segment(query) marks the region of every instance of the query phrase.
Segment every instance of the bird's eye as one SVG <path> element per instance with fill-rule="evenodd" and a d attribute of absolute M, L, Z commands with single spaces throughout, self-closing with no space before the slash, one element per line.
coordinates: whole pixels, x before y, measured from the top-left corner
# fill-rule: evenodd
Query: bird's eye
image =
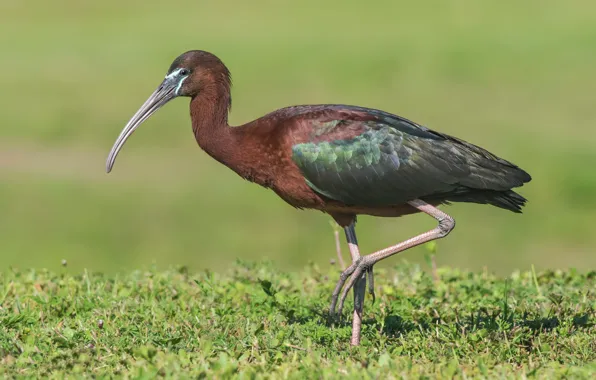
<path fill-rule="evenodd" d="M 179 75 L 184 76 L 189 75 L 190 71 L 188 69 L 184 68 L 179 70 Z"/>

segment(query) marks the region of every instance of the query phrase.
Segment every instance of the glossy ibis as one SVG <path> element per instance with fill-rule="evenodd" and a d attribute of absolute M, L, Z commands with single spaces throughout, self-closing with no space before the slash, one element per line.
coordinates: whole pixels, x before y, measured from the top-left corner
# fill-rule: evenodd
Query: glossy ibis
<path fill-rule="evenodd" d="M 374 300 L 373 266 L 380 261 L 406 249 L 446 236 L 455 226 L 454 219 L 436 206 L 453 202 L 468 202 L 491 205 L 519 213 L 527 200 L 511 190 L 531 180 L 530 175 L 515 165 L 479 147 L 455 137 L 432 130 L 399 116 L 375 109 L 339 104 L 293 106 L 277 110 L 249 123 L 235 127 L 228 126 L 228 115 L 231 105 L 231 74 L 220 59 L 209 52 L 194 50 L 182 54 L 173 61 L 164 80 L 130 120 L 116 141 L 107 160 L 107 172 L 111 171 L 118 153 L 127 139 L 139 125 L 165 104 L 176 97 L 189 97 L 192 129 L 199 146 L 212 157 L 245 179 L 271 189 L 287 203 L 299 209 L 314 209 L 329 214 L 344 229 L 353 263 L 342 272 L 332 295 L 330 313 L 335 314 L 338 299 L 338 315 L 350 288 L 354 288 L 354 302 L 352 344 L 359 345 L 363 302 L 368 278 L 368 288 Z M 396 217 L 419 212 L 425 213 L 437 220 L 437 227 L 410 239 L 365 256 L 360 255 L 355 230 L 356 216 L 362 214 L 383 217 Z"/>

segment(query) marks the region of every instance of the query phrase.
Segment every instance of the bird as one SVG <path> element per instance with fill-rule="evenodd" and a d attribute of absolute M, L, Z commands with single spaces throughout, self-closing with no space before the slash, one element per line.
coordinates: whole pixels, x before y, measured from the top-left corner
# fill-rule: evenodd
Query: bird
<path fill-rule="evenodd" d="M 344 231 L 353 263 L 342 271 L 332 294 L 329 310 L 330 316 L 341 316 L 347 293 L 353 288 L 354 305 L 350 345 L 360 345 L 363 305 L 367 286 L 374 303 L 374 283 L 373 268 L 378 262 L 410 248 L 447 236 L 455 227 L 455 218 L 438 208 L 459 202 L 489 205 L 520 214 L 528 199 L 513 190 L 532 180 L 531 176 L 518 166 L 478 146 L 458 138 L 429 128 L 397 115 L 377 109 L 345 104 L 310 104 L 290 106 L 276 110 L 242 125 L 230 126 L 227 119 L 231 109 L 231 72 L 215 54 L 202 50 L 188 50 L 174 59 L 160 84 L 127 123 L 113 145 L 106 162 L 107 174 L 112 171 L 117 155 L 127 140 L 141 124 L 167 103 L 178 97 L 188 97 L 192 130 L 200 149 L 244 179 L 271 190 L 295 209 L 317 210 L 329 215 Z M 417 213 L 427 214 L 436 220 L 436 227 L 409 239 L 367 255 L 360 254 L 355 227 L 358 214 L 379 217 L 400 217 Z"/>

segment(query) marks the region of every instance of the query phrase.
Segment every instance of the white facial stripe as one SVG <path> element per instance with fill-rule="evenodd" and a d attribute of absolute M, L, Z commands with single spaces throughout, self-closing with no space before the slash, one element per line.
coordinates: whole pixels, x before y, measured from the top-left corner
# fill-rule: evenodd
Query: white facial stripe
<path fill-rule="evenodd" d="M 178 68 L 180 69 L 175 70 L 171 73 L 165 76 L 165 79 L 173 79 L 179 76 L 180 72 L 184 69 L 182 68 Z M 176 88 L 174 92 L 176 96 L 177 94 L 178 96 L 181 87 L 183 83 L 188 77 L 188 75 L 180 79 Z"/>
<path fill-rule="evenodd" d="M 165 76 L 166 79 L 169 79 L 177 76 L 182 69 L 180 69 L 182 68 L 178 69 L 174 71 L 168 75 Z"/>
<path fill-rule="evenodd" d="M 178 95 L 181 87 L 183 83 L 188 77 L 187 75 L 186 77 L 182 78 L 179 82 L 175 90 L 175 95 Z"/>

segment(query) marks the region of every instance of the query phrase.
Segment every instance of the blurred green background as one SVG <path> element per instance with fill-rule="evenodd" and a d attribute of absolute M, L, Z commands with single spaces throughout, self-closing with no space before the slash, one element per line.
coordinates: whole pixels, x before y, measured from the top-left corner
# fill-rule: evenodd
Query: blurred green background
<path fill-rule="evenodd" d="M 194 269 L 224 270 L 236 259 L 272 259 L 279 267 L 290 269 L 304 266 L 310 260 L 325 266 L 335 255 L 330 218 L 319 212 L 294 210 L 271 192 L 244 181 L 199 150 L 191 132 L 187 99 L 174 101 L 145 123 L 126 144 L 111 175 L 104 173 L 105 157 L 123 126 L 162 79 L 174 57 L 187 50 L 200 48 L 217 54 L 232 71 L 234 83 L 231 123 L 236 126 L 283 106 L 308 103 L 347 103 L 383 109 L 481 146 L 525 168 L 534 180 L 519 191 L 530 200 L 522 216 L 487 206 L 459 204 L 446 208 L 458 221 L 453 234 L 439 242 L 437 263 L 500 272 L 529 267 L 594 269 L 596 265 L 594 222 L 596 215 L 596 3 L 588 1 L 373 1 L 209 1 L 91 1 L 1 0 L 0 5 L 0 266 L 57 268 L 63 258 L 73 268 L 112 272 L 141 267 L 184 264 Z M 376 250 L 434 227 L 433 219 L 418 215 L 395 219 L 359 217 L 358 236 L 364 252 Z M 424 263 L 425 247 L 418 247 L 382 264 L 391 266 L 402 259 Z"/>

